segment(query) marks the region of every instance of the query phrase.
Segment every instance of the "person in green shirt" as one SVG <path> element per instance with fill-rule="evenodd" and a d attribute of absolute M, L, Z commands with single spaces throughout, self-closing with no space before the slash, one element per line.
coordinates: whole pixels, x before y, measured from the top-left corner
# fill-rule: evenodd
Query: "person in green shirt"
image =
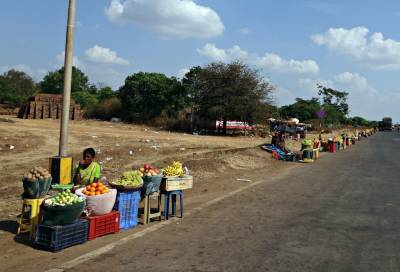
<path fill-rule="evenodd" d="M 101 168 L 99 164 L 94 160 L 96 154 L 94 149 L 92 148 L 88 148 L 83 151 L 83 160 L 80 161 L 75 170 L 74 180 L 74 184 L 77 185 L 87 185 L 98 181 L 100 177 Z"/>

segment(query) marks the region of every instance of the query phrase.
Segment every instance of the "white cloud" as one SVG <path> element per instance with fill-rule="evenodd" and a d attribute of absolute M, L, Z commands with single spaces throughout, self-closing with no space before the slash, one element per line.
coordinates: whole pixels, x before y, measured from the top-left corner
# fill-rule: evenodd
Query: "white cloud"
<path fill-rule="evenodd" d="M 56 67 L 54 68 L 59 68 L 60 66 L 64 66 L 65 52 L 64 50 L 63 52 L 62 52 L 56 56 Z M 77 56 L 73 56 L 73 65 L 78 68 L 81 69 L 85 69 L 85 65 L 83 61 L 80 60 Z"/>
<path fill-rule="evenodd" d="M 204 38 L 209 38 L 221 35 L 224 30 L 224 26 L 218 14 L 212 9 L 208 7 L 199 5 L 192 0 L 112 0 L 108 8 L 106 8 L 105 12 L 109 20 L 115 22 L 131 22 L 146 26 L 159 33 L 169 36 Z"/>
<path fill-rule="evenodd" d="M 318 95 L 317 84 L 342 91 L 345 91 L 349 93 L 348 101 L 351 111 L 351 115 L 358 115 L 373 119 L 380 115 L 381 112 L 384 111 L 382 105 L 394 104 L 383 99 L 383 93 L 379 93 L 372 85 L 370 85 L 367 79 L 358 73 L 344 72 L 331 77 L 333 79 L 317 79 L 303 78 L 298 80 L 298 87 L 301 89 L 302 93 L 307 93 L 311 97 L 317 97 Z M 389 97 L 393 97 L 393 93 L 391 93 Z"/>
<path fill-rule="evenodd" d="M 335 85 L 333 81 L 328 79 L 329 80 L 323 79 L 316 79 L 306 78 L 302 78 L 297 81 L 299 88 L 308 93 L 310 96 L 315 97 L 317 96 L 317 85 L 321 85 L 326 87 L 335 88 Z"/>
<path fill-rule="evenodd" d="M 267 69 L 271 69 L 280 72 L 291 72 L 301 74 L 318 74 L 319 70 L 319 66 L 315 61 L 311 60 L 300 60 L 302 61 L 292 59 L 288 60 L 282 59 L 279 55 L 271 53 L 267 53 L 258 60 L 260 66 Z"/>
<path fill-rule="evenodd" d="M 297 60 L 291 59 L 287 60 L 283 58 L 276 54 L 270 53 L 266 53 L 262 56 L 258 56 L 257 54 L 252 54 L 242 49 L 236 45 L 229 49 L 222 49 L 218 48 L 213 44 L 207 43 L 201 49 L 197 49 L 198 53 L 211 59 L 214 61 L 219 61 L 228 62 L 234 60 L 241 60 L 250 64 L 255 65 L 266 70 L 282 73 L 311 74 L 318 74 L 319 70 L 319 66 L 315 61 L 311 60 Z"/>
<path fill-rule="evenodd" d="M 285 105 L 293 103 L 294 97 L 295 99 L 298 95 L 290 90 L 281 86 L 277 86 L 275 91 L 271 94 L 273 95 L 273 100 L 281 105 Z"/>
<path fill-rule="evenodd" d="M 178 71 L 176 77 L 177 75 L 177 78 L 181 79 L 191 70 L 187 68 L 183 68 Z"/>
<path fill-rule="evenodd" d="M 377 92 L 369 83 L 366 78 L 357 73 L 344 72 L 333 76 L 333 79 L 318 79 L 302 78 L 298 80 L 298 86 L 303 89 L 315 95 L 317 94 L 317 85 L 321 85 L 327 87 L 341 90 L 349 92 L 351 94 L 368 94 Z"/>
<path fill-rule="evenodd" d="M 376 32 L 368 36 L 369 30 L 364 27 L 356 27 L 351 29 L 337 28 L 331 28 L 324 33 L 311 36 L 313 42 L 318 45 L 327 47 L 331 50 L 339 53 L 346 54 L 365 64 L 372 69 L 400 69 L 400 42 L 392 39 L 385 39 L 382 33 Z"/>
<path fill-rule="evenodd" d="M 367 80 L 365 77 L 361 76 L 357 73 L 354 74 L 349 72 L 345 72 L 335 76 L 335 81 L 342 84 L 347 84 L 354 87 L 359 90 L 363 90 L 369 88 Z"/>
<path fill-rule="evenodd" d="M 207 57 L 215 61 L 228 61 L 228 56 L 224 49 L 220 49 L 215 46 L 215 45 L 207 43 L 207 44 L 202 47 L 204 48 L 201 48 L 197 49 L 197 52 L 202 55 Z"/>
<path fill-rule="evenodd" d="M 98 45 L 95 45 L 94 47 L 87 49 L 85 53 L 88 60 L 95 63 L 111 64 L 128 65 L 129 61 L 122 58 L 118 56 L 116 52 L 111 50 L 112 49 L 102 47 Z"/>
<path fill-rule="evenodd" d="M 95 65 L 88 65 L 88 68 L 84 71 L 88 76 L 89 77 L 91 82 L 98 85 L 104 85 L 112 87 L 113 89 L 117 89 L 122 85 L 124 84 L 124 81 L 130 72 L 122 70 L 113 68 L 115 67 L 107 66 L 106 67 Z"/>

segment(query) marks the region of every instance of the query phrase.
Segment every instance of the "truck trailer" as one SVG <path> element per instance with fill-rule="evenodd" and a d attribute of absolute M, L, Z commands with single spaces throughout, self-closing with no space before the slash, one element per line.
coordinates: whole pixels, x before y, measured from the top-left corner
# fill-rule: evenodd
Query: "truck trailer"
<path fill-rule="evenodd" d="M 391 117 L 385 117 L 381 120 L 383 121 L 380 121 L 378 125 L 379 125 L 379 131 L 392 131 L 393 128 L 392 119 Z"/>

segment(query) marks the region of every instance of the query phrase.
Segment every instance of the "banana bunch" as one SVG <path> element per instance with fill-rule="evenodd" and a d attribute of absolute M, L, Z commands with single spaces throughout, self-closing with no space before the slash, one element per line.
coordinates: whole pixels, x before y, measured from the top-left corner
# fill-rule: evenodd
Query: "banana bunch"
<path fill-rule="evenodd" d="M 178 162 L 179 161 L 175 161 L 170 165 L 168 166 L 163 169 L 163 172 L 165 176 L 177 176 L 181 177 L 184 176 L 184 172 L 182 163 Z"/>

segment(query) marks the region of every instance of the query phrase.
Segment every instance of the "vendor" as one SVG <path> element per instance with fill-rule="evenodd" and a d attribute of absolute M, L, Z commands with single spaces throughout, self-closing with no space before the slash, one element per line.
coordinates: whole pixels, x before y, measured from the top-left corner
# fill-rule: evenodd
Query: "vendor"
<path fill-rule="evenodd" d="M 278 146 L 280 141 L 280 133 L 277 131 L 275 131 L 274 135 L 273 135 L 271 140 L 271 144 L 275 146 Z"/>
<path fill-rule="evenodd" d="M 98 181 L 100 177 L 101 168 L 99 164 L 95 161 L 94 162 L 95 156 L 96 154 L 94 149 L 92 148 L 88 148 L 83 151 L 83 160 L 79 162 L 79 163 L 76 168 L 74 178 L 73 180 L 75 185 L 87 185 Z"/>
<path fill-rule="evenodd" d="M 277 147 L 282 150 L 285 154 L 290 154 L 291 152 L 291 151 L 286 145 L 286 143 L 284 137 L 283 139 L 282 137 L 278 143 Z"/>

